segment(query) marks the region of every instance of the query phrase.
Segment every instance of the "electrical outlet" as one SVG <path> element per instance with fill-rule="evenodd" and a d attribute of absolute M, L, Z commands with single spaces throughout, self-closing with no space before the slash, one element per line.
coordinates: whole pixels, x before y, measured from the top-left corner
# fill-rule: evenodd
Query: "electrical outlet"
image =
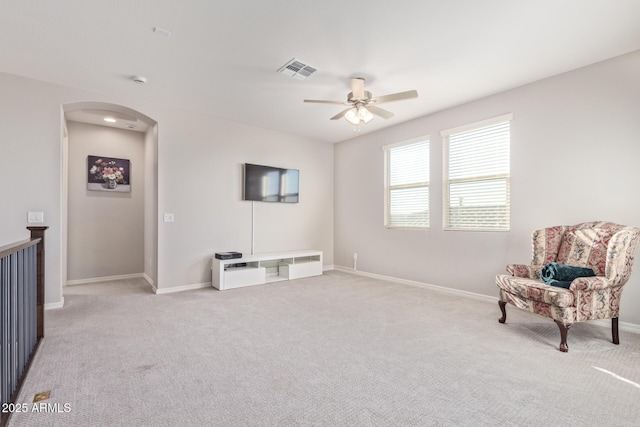
<path fill-rule="evenodd" d="M 172 213 L 164 213 L 164 221 L 165 223 L 174 222 L 174 214 Z"/>
<path fill-rule="evenodd" d="M 354 252 L 353 255 L 353 259 L 354 261 L 358 259 L 358 254 Z"/>

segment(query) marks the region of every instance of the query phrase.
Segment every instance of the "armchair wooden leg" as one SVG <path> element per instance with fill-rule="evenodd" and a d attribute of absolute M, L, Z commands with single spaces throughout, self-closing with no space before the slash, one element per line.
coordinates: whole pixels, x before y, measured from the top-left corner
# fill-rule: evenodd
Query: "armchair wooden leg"
<path fill-rule="evenodd" d="M 570 328 L 573 324 L 566 324 L 566 325 L 560 321 L 556 320 L 555 321 L 555 322 L 558 326 L 560 331 L 561 339 L 559 350 L 562 352 L 568 352 L 567 337 L 567 333 Z"/>
<path fill-rule="evenodd" d="M 498 301 L 499 305 L 502 315 L 502 316 L 499 320 L 500 323 L 505 323 L 506 319 L 506 302 L 502 301 Z"/>
<path fill-rule="evenodd" d="M 618 318 L 616 317 L 617 318 L 612 318 L 612 340 L 614 344 L 618 345 L 619 343 L 618 323 Z"/>

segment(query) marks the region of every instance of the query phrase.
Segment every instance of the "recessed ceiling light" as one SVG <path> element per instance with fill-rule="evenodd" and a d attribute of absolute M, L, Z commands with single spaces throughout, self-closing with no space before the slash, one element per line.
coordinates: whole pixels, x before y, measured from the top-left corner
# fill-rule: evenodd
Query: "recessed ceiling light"
<path fill-rule="evenodd" d="M 116 121 L 117 120 L 111 117 L 106 117 L 105 116 L 104 121 L 111 123 L 115 123 Z"/>

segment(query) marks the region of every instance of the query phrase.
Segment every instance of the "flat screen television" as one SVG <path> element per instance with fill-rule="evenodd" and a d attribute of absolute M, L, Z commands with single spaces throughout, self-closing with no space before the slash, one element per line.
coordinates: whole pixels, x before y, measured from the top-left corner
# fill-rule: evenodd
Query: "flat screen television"
<path fill-rule="evenodd" d="M 299 170 L 293 169 L 287 169 L 246 163 L 244 166 L 243 200 L 267 202 L 298 203 L 299 199 Z"/>

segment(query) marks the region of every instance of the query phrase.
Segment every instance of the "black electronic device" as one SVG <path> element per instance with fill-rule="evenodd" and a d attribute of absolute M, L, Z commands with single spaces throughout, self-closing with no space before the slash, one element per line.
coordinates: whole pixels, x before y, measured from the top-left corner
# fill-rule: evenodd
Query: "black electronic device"
<path fill-rule="evenodd" d="M 299 199 L 299 170 L 293 169 L 288 169 L 245 163 L 244 171 L 243 200 L 267 202 L 298 203 Z"/>
<path fill-rule="evenodd" d="M 233 252 L 223 252 L 215 253 L 215 258 L 223 260 L 231 259 L 235 259 L 242 258 L 242 253 L 231 251 Z"/>

